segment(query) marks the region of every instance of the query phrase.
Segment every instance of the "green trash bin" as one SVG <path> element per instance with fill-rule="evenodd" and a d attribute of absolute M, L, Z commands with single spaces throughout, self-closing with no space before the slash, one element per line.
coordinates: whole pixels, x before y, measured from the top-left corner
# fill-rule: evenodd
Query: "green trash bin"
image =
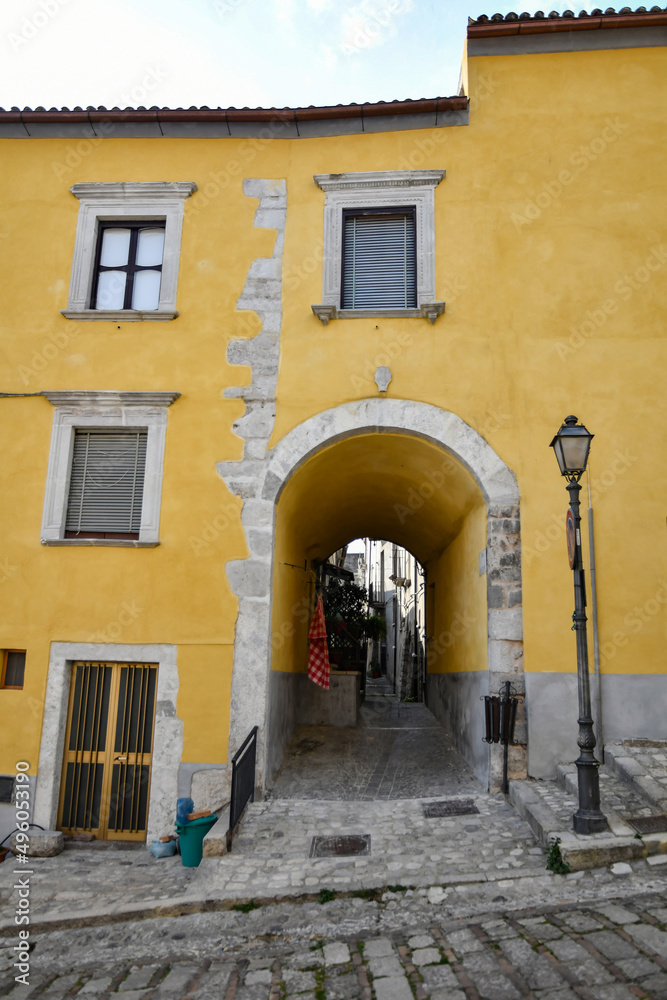
<path fill-rule="evenodd" d="M 215 814 L 193 820 L 184 824 L 176 823 L 175 826 L 179 839 L 180 851 L 183 867 L 196 867 L 200 864 L 203 854 L 203 838 L 217 821 L 219 817 Z"/>

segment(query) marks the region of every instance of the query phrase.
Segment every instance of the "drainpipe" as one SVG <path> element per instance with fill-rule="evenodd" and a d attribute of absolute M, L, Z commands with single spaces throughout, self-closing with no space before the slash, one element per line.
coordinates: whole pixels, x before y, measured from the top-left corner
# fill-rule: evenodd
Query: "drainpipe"
<path fill-rule="evenodd" d="M 602 715 L 602 699 L 600 669 L 599 634 L 598 627 L 597 600 L 597 592 L 593 512 L 591 497 L 590 476 L 590 464 L 588 474 L 588 497 L 589 501 L 588 512 L 589 545 L 590 561 L 591 596 L 592 626 L 594 649 L 595 690 L 597 741 L 601 762 L 604 763 L 604 749 Z"/>

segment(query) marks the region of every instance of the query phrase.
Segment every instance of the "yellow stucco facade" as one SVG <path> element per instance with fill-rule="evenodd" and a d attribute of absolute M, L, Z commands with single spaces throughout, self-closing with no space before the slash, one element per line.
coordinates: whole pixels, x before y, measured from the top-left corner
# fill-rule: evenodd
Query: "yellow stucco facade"
<path fill-rule="evenodd" d="M 567 497 L 548 444 L 566 414 L 575 413 L 595 434 L 589 467 L 595 523 L 601 674 L 608 682 L 610 736 L 658 735 L 650 704 L 664 690 L 667 584 L 665 517 L 665 322 L 667 315 L 667 186 L 664 153 L 667 59 L 656 44 L 571 51 L 523 51 L 517 35 L 515 52 L 471 44 L 465 67 L 470 108 L 468 123 L 315 137 L 129 137 L 120 128 L 95 138 L 51 134 L 0 139 L 3 216 L 2 390 L 0 431 L 3 460 L 0 648 L 26 650 L 24 688 L 0 691 L 0 772 L 11 774 L 20 758 L 35 776 L 44 757 L 44 714 L 53 643 L 174 647 L 179 677 L 174 711 L 182 724 L 182 763 L 228 762 L 234 672 L 242 669 L 242 651 L 234 649 L 240 598 L 226 571 L 251 556 L 242 510 L 257 502 L 230 488 L 216 463 L 230 467 L 245 456 L 238 430 L 247 403 L 224 392 L 251 384 L 252 367 L 229 362 L 229 345 L 260 333 L 260 314 L 238 303 L 255 260 L 278 260 L 279 362 L 275 391 L 259 402 L 272 419 L 267 455 L 326 411 L 344 412 L 359 401 L 414 401 L 462 420 L 514 478 L 521 509 L 522 677 L 526 677 L 529 769 L 533 725 L 554 707 L 576 670 L 564 525 Z M 353 424 L 350 433 L 316 441 L 276 490 L 270 614 L 271 672 L 304 671 L 308 616 L 301 610 L 312 602 L 311 564 L 360 534 L 388 538 L 410 548 L 429 570 L 430 635 L 443 637 L 465 622 L 455 641 L 441 640 L 428 659 L 431 674 L 488 674 L 488 582 L 477 560 L 487 543 L 487 499 L 472 461 L 426 431 Z M 167 411 L 158 546 L 40 544 L 54 408 L 41 391 L 180 392 Z M 445 169 L 447 175 L 434 189 L 436 296 L 447 308 L 433 325 L 425 317 L 373 316 L 318 321 L 310 306 L 322 301 L 324 195 L 313 175 Z M 177 318 L 167 322 L 65 319 L 79 207 L 72 184 L 193 181 L 198 189 L 185 200 L 177 291 Z M 245 178 L 286 182 L 285 232 L 254 220 L 260 201 L 243 190 Z M 553 761 L 544 747 L 536 755 L 533 773 L 548 773 Z M 390 387 L 381 394 L 373 378 L 382 364 L 391 369 Z M 518 636 L 501 634 L 513 657 Z"/>

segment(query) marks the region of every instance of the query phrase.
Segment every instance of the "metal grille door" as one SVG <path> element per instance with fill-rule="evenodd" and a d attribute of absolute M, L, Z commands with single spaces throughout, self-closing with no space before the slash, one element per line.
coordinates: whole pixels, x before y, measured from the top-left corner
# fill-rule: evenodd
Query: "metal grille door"
<path fill-rule="evenodd" d="M 102 839 L 145 841 L 151 766 L 157 673 L 157 666 L 147 664 L 94 663 L 76 662 L 73 670 L 61 789 L 60 828 L 66 833 L 91 832 Z"/>

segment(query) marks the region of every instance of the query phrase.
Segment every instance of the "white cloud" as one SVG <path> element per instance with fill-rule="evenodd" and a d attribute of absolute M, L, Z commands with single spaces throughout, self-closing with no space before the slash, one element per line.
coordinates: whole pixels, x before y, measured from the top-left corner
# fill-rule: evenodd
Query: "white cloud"
<path fill-rule="evenodd" d="M 397 33 L 396 19 L 412 10 L 414 0 L 363 0 L 358 5 L 348 8 L 343 15 L 343 39 L 341 45 L 342 50 L 348 54 L 365 49 L 373 48 L 384 44 L 388 38 Z"/>

